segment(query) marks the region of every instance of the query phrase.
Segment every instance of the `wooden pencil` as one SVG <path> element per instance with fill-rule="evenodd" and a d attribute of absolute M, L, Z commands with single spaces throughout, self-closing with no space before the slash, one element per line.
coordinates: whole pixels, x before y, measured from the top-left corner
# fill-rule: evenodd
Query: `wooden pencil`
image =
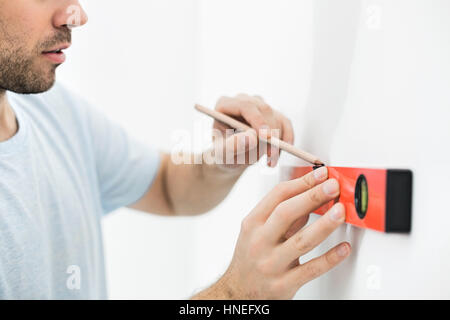
<path fill-rule="evenodd" d="M 290 144 L 286 142 L 275 137 L 271 137 L 267 139 L 261 136 L 258 136 L 259 139 L 289 153 L 317 166 L 324 165 L 324 163 L 317 157 Z M 195 107 L 196 110 L 213 118 L 229 126 L 234 129 L 241 131 L 246 131 L 252 128 L 251 127 L 229 116 L 215 110 L 210 109 L 197 104 Z"/>

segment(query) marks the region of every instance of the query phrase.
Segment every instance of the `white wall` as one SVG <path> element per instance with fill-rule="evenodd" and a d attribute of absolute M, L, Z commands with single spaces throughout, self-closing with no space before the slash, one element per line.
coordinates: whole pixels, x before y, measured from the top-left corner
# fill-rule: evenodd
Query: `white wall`
<path fill-rule="evenodd" d="M 304 140 L 309 142 L 311 152 L 323 152 L 328 158 L 331 165 L 344 166 L 412 168 L 414 175 L 413 212 L 413 228 L 410 236 L 390 235 L 345 226 L 320 247 L 319 252 L 341 240 L 350 239 L 354 248 L 353 256 L 339 268 L 311 285 L 311 292 L 306 291 L 298 296 L 334 298 L 450 298 L 450 292 L 450 239 L 447 231 L 450 221 L 449 210 L 443 205 L 448 193 L 449 172 L 445 169 L 450 160 L 449 141 L 450 94 L 448 89 L 450 84 L 450 24 L 449 19 L 450 5 L 449 1 L 349 1 L 330 12 L 333 0 L 315 2 L 315 62 L 313 72 L 323 80 L 326 72 L 321 66 L 333 58 L 333 64 L 328 64 L 328 81 L 314 81 L 304 119 L 309 125 L 305 129 Z M 334 129 L 327 138 L 315 126 L 322 111 L 336 113 Z M 336 93 L 339 100 L 324 94 L 343 82 L 347 84 Z M 340 42 L 341 48 L 337 52 L 329 45 Z M 374 12 L 379 12 L 379 24 L 374 23 Z M 353 32 L 352 39 L 348 39 L 349 29 Z M 346 50 L 353 52 L 349 60 Z M 339 72 L 334 71 L 339 62 Z"/>
<path fill-rule="evenodd" d="M 350 240 L 354 247 L 351 258 L 326 276 L 305 286 L 296 298 L 367 298 L 450 297 L 450 256 L 447 226 L 450 222 L 448 211 L 440 202 L 447 195 L 450 173 L 444 169 L 450 158 L 450 152 L 445 143 L 450 137 L 448 122 L 450 114 L 450 50 L 449 23 L 450 3 L 445 0 L 244 0 L 155 0 L 139 1 L 97 0 L 83 2 L 90 16 L 89 25 L 76 32 L 68 63 L 61 69 L 60 78 L 119 121 L 136 137 L 163 148 L 171 144 L 171 132 L 181 129 L 192 130 L 195 122 L 211 124 L 207 119 L 192 112 L 195 101 L 212 107 L 219 96 L 245 92 L 264 96 L 271 104 L 294 120 L 298 145 L 318 155 L 330 165 L 374 167 L 404 167 L 413 169 L 415 176 L 414 187 L 413 230 L 410 236 L 390 235 L 344 226 L 310 256 L 316 255 L 342 240 Z M 278 180 L 277 170 L 264 170 L 259 166 L 248 171 L 225 202 L 208 215 L 192 219 L 169 220 L 122 210 L 104 220 L 107 267 L 111 298 L 186 298 L 195 290 L 211 283 L 224 271 L 231 259 L 241 220 Z M 299 163 L 285 154 L 283 163 Z"/>

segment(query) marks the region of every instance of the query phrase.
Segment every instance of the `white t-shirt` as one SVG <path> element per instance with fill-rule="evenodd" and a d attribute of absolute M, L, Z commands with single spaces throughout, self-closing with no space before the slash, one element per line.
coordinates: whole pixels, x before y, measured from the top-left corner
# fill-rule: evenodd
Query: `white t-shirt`
<path fill-rule="evenodd" d="M 0 299 L 106 299 L 106 292 L 103 251 L 100 220 L 104 214 L 134 203 L 141 198 L 150 187 L 158 169 L 160 159 L 157 151 L 130 138 L 122 128 L 110 121 L 100 112 L 58 84 L 47 93 L 36 95 L 16 95 L 8 92 L 7 96 L 19 122 L 19 130 L 16 135 L 7 141 L 0 143 Z"/>

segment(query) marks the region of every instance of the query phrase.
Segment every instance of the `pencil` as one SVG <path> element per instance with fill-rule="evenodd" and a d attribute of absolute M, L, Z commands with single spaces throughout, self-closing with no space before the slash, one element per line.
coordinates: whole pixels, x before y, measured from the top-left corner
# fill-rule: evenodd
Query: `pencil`
<path fill-rule="evenodd" d="M 324 165 L 324 163 L 317 157 L 290 144 L 275 137 L 272 137 L 267 139 L 258 135 L 259 139 L 289 153 L 317 166 Z M 234 129 L 241 131 L 246 131 L 252 128 L 251 127 L 229 116 L 215 110 L 210 109 L 197 104 L 195 107 L 196 110 L 217 120 L 229 126 Z"/>

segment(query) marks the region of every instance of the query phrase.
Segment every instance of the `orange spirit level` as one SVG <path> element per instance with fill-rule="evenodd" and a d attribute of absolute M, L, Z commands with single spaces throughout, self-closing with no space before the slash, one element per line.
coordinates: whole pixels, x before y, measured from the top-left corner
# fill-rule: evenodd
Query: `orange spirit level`
<path fill-rule="evenodd" d="M 412 173 L 410 170 L 386 169 L 369 169 L 334 167 L 328 167 L 329 177 L 339 180 L 341 190 L 340 197 L 318 209 L 315 213 L 323 215 L 326 212 L 337 202 L 344 204 L 346 211 L 346 222 L 359 227 L 371 229 L 383 232 L 393 232 L 408 233 L 411 231 Z M 319 167 L 295 167 L 286 172 L 289 179 L 295 179 L 301 177 Z"/>

